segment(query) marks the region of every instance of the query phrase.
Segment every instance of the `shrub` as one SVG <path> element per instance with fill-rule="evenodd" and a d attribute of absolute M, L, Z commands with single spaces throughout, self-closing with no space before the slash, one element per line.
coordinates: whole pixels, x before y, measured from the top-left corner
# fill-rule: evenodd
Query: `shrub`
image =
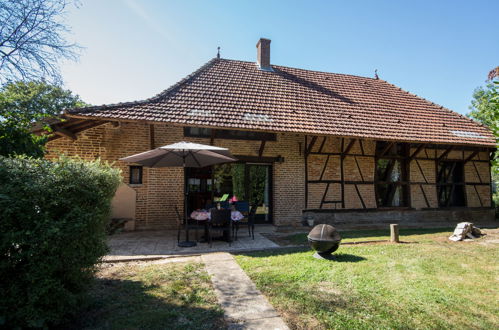
<path fill-rule="evenodd" d="M 105 230 L 109 216 L 111 200 L 121 180 L 119 171 L 99 161 L 85 162 L 78 160 L 62 159 L 56 162 L 39 159 L 0 157 L 0 254 L 0 322 L 0 326 L 15 327 L 44 327 L 56 324 L 76 310 L 83 293 L 91 280 L 96 269 L 96 265 L 107 251 Z"/>

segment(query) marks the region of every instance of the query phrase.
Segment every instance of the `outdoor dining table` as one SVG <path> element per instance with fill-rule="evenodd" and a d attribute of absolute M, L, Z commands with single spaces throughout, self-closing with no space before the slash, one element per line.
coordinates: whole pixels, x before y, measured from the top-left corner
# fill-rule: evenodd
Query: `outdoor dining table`
<path fill-rule="evenodd" d="M 200 221 L 209 221 L 211 217 L 211 215 L 210 211 L 206 210 L 196 210 L 191 213 L 190 217 L 195 220 Z M 231 213 L 231 219 L 234 221 L 239 221 L 243 219 L 244 219 L 244 215 L 240 212 L 236 210 L 232 210 Z"/>
<path fill-rule="evenodd" d="M 206 238 L 208 237 L 208 222 L 210 221 L 211 217 L 211 212 L 207 210 L 194 210 L 190 215 L 191 219 L 193 219 L 204 223 L 205 230 L 204 236 L 204 240 L 201 242 L 206 242 Z M 231 217 L 232 221 L 239 221 L 243 219 L 244 219 L 244 215 L 239 211 L 235 210 L 231 210 Z M 222 238 L 217 238 L 223 240 L 227 240 L 230 238 L 227 238 L 229 234 L 224 232 L 224 234 Z"/>

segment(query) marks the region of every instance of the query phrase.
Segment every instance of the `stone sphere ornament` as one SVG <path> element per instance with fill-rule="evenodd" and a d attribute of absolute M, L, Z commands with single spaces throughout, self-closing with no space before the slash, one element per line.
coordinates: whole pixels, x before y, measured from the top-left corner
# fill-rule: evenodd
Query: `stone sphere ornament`
<path fill-rule="evenodd" d="M 320 259 L 331 259 L 333 258 L 331 254 L 337 250 L 339 246 L 341 241 L 341 237 L 337 231 L 333 226 L 325 224 L 319 224 L 314 227 L 309 233 L 307 237 L 309 242 L 312 249 L 316 251 L 313 257 Z"/>

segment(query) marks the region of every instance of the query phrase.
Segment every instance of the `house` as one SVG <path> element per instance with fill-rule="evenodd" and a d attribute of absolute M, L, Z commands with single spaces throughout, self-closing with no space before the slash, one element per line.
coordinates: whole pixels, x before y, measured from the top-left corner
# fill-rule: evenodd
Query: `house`
<path fill-rule="evenodd" d="M 132 229 L 172 228 L 175 224 L 174 206 L 183 207 L 183 186 L 186 179 L 189 187 L 188 210 L 200 208 L 225 194 L 259 204 L 257 221 L 282 226 L 299 226 L 306 216 L 344 228 L 374 227 L 394 222 L 409 226 L 449 225 L 464 220 L 478 222 L 492 220 L 494 216 L 491 197 L 490 158 L 497 145 L 489 129 L 457 113 L 401 89 L 381 79 L 306 70 L 273 65 L 270 61 L 270 39 L 260 39 L 257 44 L 257 62 L 251 62 L 214 58 L 186 78 L 157 95 L 147 100 L 67 110 L 64 115 L 67 121 L 53 125 L 54 132 L 48 144 L 48 159 L 62 153 L 92 159 L 98 157 L 112 162 L 123 171 L 124 185 L 116 197 L 134 220 Z M 240 160 L 236 163 L 200 169 L 160 168 L 154 169 L 131 166 L 117 159 L 181 140 L 226 147 Z"/>

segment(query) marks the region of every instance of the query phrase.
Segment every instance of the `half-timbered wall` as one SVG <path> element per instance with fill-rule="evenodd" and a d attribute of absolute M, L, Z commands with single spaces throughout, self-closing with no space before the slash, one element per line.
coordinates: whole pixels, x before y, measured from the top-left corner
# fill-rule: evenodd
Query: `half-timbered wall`
<path fill-rule="evenodd" d="M 306 159 L 307 167 L 306 179 L 307 183 L 307 209 L 341 209 L 376 208 L 374 186 L 374 155 L 375 145 L 374 141 L 329 137 L 307 137 Z"/>
<path fill-rule="evenodd" d="M 307 136 L 305 152 L 306 172 L 306 209 L 374 209 L 378 208 L 376 200 L 376 141 L 331 137 Z M 452 206 L 439 204 L 439 195 L 442 175 L 439 171 L 439 162 L 455 162 L 463 165 L 463 183 L 447 184 L 452 191 L 463 185 L 465 206 L 473 208 L 484 207 L 491 207 L 489 151 L 482 148 L 451 146 L 440 146 L 424 144 L 410 144 L 408 153 L 405 159 L 405 166 L 407 167 L 408 199 L 407 207 L 418 209 L 433 209 Z"/>

